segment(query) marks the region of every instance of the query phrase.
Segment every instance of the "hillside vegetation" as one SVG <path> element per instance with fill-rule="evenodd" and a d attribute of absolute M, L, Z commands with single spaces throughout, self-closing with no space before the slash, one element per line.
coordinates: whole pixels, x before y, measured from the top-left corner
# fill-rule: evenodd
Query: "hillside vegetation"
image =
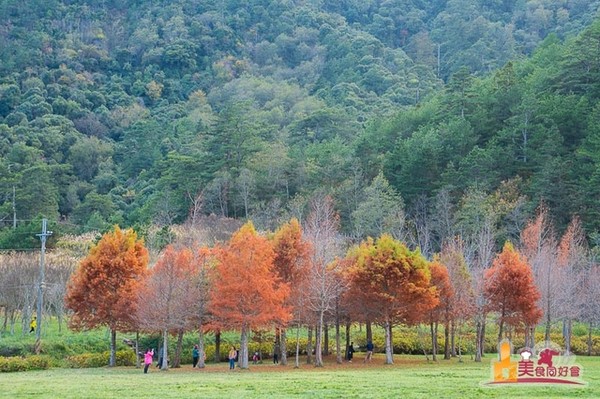
<path fill-rule="evenodd" d="M 455 230 L 472 214 L 475 198 L 501 199 L 514 205 L 498 219 L 506 238 L 516 234 L 541 201 L 547 204 L 559 229 L 563 229 L 574 214 L 580 215 L 590 239 L 597 239 L 599 170 L 600 21 L 595 18 L 600 1 L 577 0 L 565 2 L 543 1 L 350 1 L 116 1 L 52 0 L 21 2 L 9 0 L 0 3 L 0 224 L 0 249 L 19 249 L 39 245 L 32 232 L 39 229 L 36 217 L 49 217 L 55 233 L 105 230 L 113 224 L 140 227 L 180 223 L 196 212 L 253 220 L 260 229 L 274 229 L 281 221 L 304 213 L 307 201 L 318 191 L 333 195 L 346 234 L 359 238 L 374 233 L 360 221 L 368 219 L 381 190 L 393 194 L 393 203 L 407 214 L 414 245 L 418 244 L 419 219 L 430 221 L 433 251 L 442 242 L 440 204 L 447 204 Z"/>

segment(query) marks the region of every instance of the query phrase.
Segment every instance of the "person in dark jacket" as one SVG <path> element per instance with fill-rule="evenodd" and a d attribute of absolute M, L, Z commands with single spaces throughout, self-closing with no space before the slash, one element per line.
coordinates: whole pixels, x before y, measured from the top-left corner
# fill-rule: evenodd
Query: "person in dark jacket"
<path fill-rule="evenodd" d="M 353 356 L 353 352 L 354 354 L 355 350 L 353 346 L 353 342 L 352 341 L 347 350 L 347 358 L 348 362 L 352 362 Z"/>
<path fill-rule="evenodd" d="M 197 365 L 199 361 L 199 350 L 198 345 L 194 345 L 192 352 L 193 367 L 194 369 Z"/>
<path fill-rule="evenodd" d="M 368 341 L 367 345 L 366 346 L 366 350 L 367 350 L 365 358 L 363 362 L 363 363 L 370 362 L 371 362 L 374 348 L 372 341 Z"/>

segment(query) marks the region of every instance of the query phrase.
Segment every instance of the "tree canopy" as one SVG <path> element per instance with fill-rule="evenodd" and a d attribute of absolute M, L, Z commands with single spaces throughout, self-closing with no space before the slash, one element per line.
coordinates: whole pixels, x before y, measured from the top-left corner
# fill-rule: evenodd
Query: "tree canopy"
<path fill-rule="evenodd" d="M 77 329 L 90 329 L 100 326 L 106 326 L 112 331 L 110 366 L 115 366 L 115 339 L 116 331 L 128 331 L 134 329 L 137 324 L 135 319 L 137 300 L 137 295 L 141 281 L 146 272 L 148 260 L 148 253 L 141 240 L 137 239 L 137 235 L 132 229 L 122 230 L 116 225 L 114 231 L 106 233 L 98 243 L 82 261 L 70 279 L 65 299 L 67 308 L 71 310 L 73 314 L 69 321 L 71 327 Z"/>

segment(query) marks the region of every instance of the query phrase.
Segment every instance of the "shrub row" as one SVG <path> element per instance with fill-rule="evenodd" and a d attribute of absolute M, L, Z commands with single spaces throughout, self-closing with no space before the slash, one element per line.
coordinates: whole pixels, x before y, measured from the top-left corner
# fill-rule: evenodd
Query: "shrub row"
<path fill-rule="evenodd" d="M 432 349 L 430 333 L 420 332 L 407 328 L 398 328 L 393 330 L 393 350 L 395 354 L 412 354 L 419 355 L 425 352 L 431 355 Z M 471 332 L 455 338 L 456 345 L 460 345 L 462 355 L 475 354 L 475 334 Z M 272 357 L 273 351 L 273 342 L 260 344 L 249 343 L 248 348 L 250 358 L 254 352 L 260 352 L 263 359 Z M 571 350 L 578 355 L 587 355 L 587 336 L 571 336 Z M 486 336 L 485 343 L 485 353 L 497 353 L 497 338 L 495 334 Z M 385 348 L 385 336 L 381 333 L 377 333 L 372 336 L 376 352 L 383 352 Z M 365 351 L 367 341 L 364 334 L 356 335 L 352 340 L 356 351 Z M 228 352 L 232 343 L 221 342 L 220 361 L 226 361 Z M 600 337 L 592 336 L 592 355 L 600 355 Z M 524 346 L 524 338 L 521 333 L 512 340 L 513 347 L 516 351 Z M 288 338 L 287 344 L 288 356 L 295 355 L 296 342 L 295 338 Z M 205 349 L 207 362 L 212 362 L 214 358 L 214 345 L 206 345 Z M 550 340 L 564 348 L 564 340 L 561 334 L 552 334 Z M 305 356 L 308 341 L 306 337 L 301 337 L 300 342 L 300 353 Z M 191 349 L 183 351 L 182 364 L 191 363 Z M 444 337 L 442 332 L 438 337 L 438 352 L 442 355 L 444 348 Z M 330 335 L 329 348 L 330 353 L 335 350 L 335 337 Z M 537 333 L 534 342 L 542 342 L 544 338 L 543 333 Z M 342 339 L 342 348 L 345 348 L 345 339 Z M 232 344 L 238 348 L 237 343 Z"/>
<path fill-rule="evenodd" d="M 110 351 L 99 353 L 87 353 L 78 355 L 68 356 L 66 360 L 68 366 L 74 368 L 86 368 L 103 367 L 109 365 Z M 134 366 L 136 363 L 135 353 L 130 350 L 120 350 L 116 352 L 116 366 Z"/>
<path fill-rule="evenodd" d="M 22 357 L 0 357 L 0 372 L 15 372 L 22 371 L 39 370 L 48 369 L 50 366 L 50 357 L 44 356 L 32 355 L 34 356 Z"/>
<path fill-rule="evenodd" d="M 44 344 L 44 356 L 32 356 L 33 348 L 28 344 L 20 342 L 4 342 L 0 344 L 0 372 L 45 369 L 52 366 L 77 368 L 104 367 L 109 363 L 109 351 L 95 352 L 96 348 L 107 343 L 105 336 L 91 337 L 92 335 L 70 340 L 73 342 L 49 342 Z M 424 327 L 414 328 L 399 326 L 393 329 L 393 349 L 395 354 L 416 354 L 431 353 L 431 338 L 428 329 Z M 274 340 L 270 337 L 261 343 L 249 341 L 249 357 L 255 352 L 261 353 L 262 359 L 270 359 L 273 355 Z M 473 355 L 475 348 L 475 339 L 474 332 L 470 331 L 456 338 L 456 343 L 460 345 L 462 355 Z M 572 351 L 578 355 L 587 355 L 588 348 L 587 343 L 588 336 L 582 330 L 572 336 L 571 343 Z M 135 352 L 129 347 L 117 351 L 117 366 L 133 366 L 136 362 Z M 185 334 L 181 364 L 188 364 L 192 363 L 191 354 L 192 347 L 197 341 L 197 336 Z M 220 361 L 226 361 L 228 352 L 232 345 L 239 347 L 238 337 L 233 333 L 222 340 L 219 357 Z M 485 352 L 492 353 L 497 351 L 497 331 L 490 325 L 485 338 Z M 354 331 L 351 339 L 357 351 L 364 351 L 366 346 L 365 331 Z M 378 328 L 374 328 L 373 342 L 376 352 L 383 352 L 385 348 L 384 332 Z M 159 336 L 146 336 L 140 339 L 140 352 L 147 347 L 157 348 L 157 343 L 161 341 Z M 205 347 L 207 362 L 213 362 L 215 357 L 214 338 L 209 335 Z M 294 357 L 296 344 L 295 333 L 287 336 L 288 357 Z M 592 355 L 600 355 L 600 336 L 595 333 L 592 337 Z M 522 334 L 516 334 L 512 340 L 513 347 L 516 351 L 524 346 L 524 338 Z M 560 332 L 552 332 L 551 341 L 564 348 L 564 340 Z M 300 336 L 300 353 L 306 356 L 307 336 Z M 441 328 L 438 337 L 439 352 L 443 353 L 444 343 L 443 328 Z M 335 335 L 329 334 L 329 353 L 335 352 Z M 170 339 L 169 358 L 172 359 L 175 347 L 175 341 Z M 536 343 L 544 340 L 543 332 L 536 332 Z M 342 349 L 345 345 L 345 338 L 342 338 Z"/>

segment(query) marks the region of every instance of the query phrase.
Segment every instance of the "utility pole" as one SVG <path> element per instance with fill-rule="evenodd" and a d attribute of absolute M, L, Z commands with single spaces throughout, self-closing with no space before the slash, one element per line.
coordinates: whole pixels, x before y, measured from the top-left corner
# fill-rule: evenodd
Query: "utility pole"
<path fill-rule="evenodd" d="M 41 334 L 42 320 L 43 298 L 43 289 L 45 277 L 45 263 L 44 265 L 45 257 L 45 246 L 47 237 L 51 236 L 53 231 L 47 231 L 47 219 L 44 218 L 42 221 L 42 232 L 39 234 L 35 234 L 40 237 L 41 243 L 40 272 L 40 278 L 38 287 L 37 310 L 37 316 L 36 337 L 35 350 L 36 354 L 39 354 L 41 350 Z"/>

